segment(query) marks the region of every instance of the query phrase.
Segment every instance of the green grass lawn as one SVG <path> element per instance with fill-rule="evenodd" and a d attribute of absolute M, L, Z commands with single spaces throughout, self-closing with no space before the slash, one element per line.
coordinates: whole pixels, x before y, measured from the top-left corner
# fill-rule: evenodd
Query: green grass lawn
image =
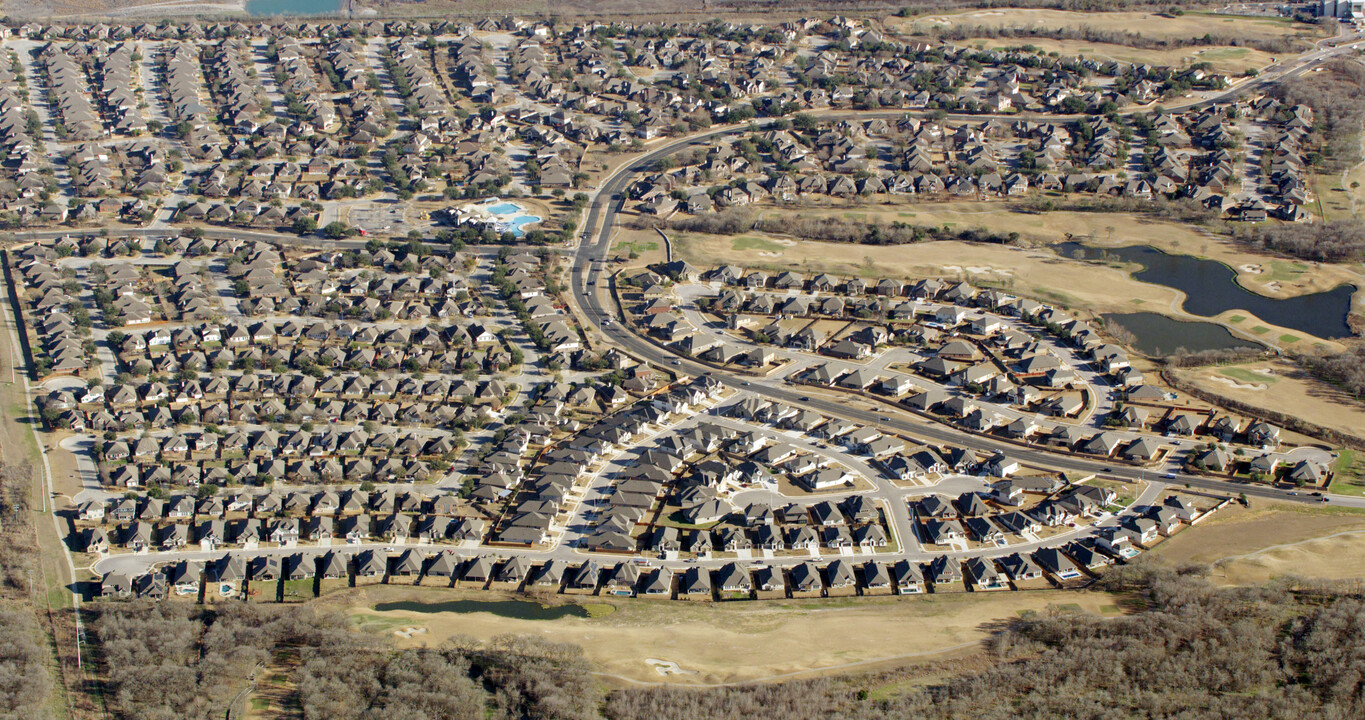
<path fill-rule="evenodd" d="M 301 601 L 313 598 L 314 580 L 310 578 L 297 580 L 286 580 L 284 583 L 283 594 L 285 602 L 297 601 Z"/>
<path fill-rule="evenodd" d="M 1299 342 L 1302 338 L 1288 334 L 1284 334 L 1279 337 L 1280 342 L 1288 344 Z"/>
<path fill-rule="evenodd" d="M 1262 326 L 1256 326 L 1251 329 L 1251 331 L 1257 334 L 1264 334 L 1269 332 L 1270 328 Z"/>
<path fill-rule="evenodd" d="M 754 237 L 740 237 L 732 241 L 732 249 L 736 251 L 751 250 L 756 250 L 770 252 L 778 252 L 782 250 L 782 246 L 776 242 L 762 238 Z"/>
<path fill-rule="evenodd" d="M 1360 476 L 1363 469 L 1359 464 L 1359 459 L 1354 451 L 1347 449 L 1341 449 L 1338 458 L 1332 465 L 1334 476 L 1329 488 L 1331 493 L 1346 495 L 1365 496 L 1365 480 Z"/>
<path fill-rule="evenodd" d="M 1276 377 L 1262 374 L 1251 371 L 1244 368 L 1233 367 L 1225 368 L 1218 370 L 1219 374 L 1242 383 L 1253 384 L 1272 384 L 1278 381 Z"/>
<path fill-rule="evenodd" d="M 656 241 L 639 241 L 635 242 L 622 243 L 619 248 L 627 253 L 633 253 L 637 255 L 647 252 L 657 251 L 660 244 Z"/>
<path fill-rule="evenodd" d="M 581 605 L 588 614 L 589 619 L 595 619 L 608 616 L 617 611 L 614 605 L 603 603 L 585 603 Z"/>
<path fill-rule="evenodd" d="M 1295 280 L 1310 268 L 1306 263 L 1278 260 L 1274 260 L 1269 265 L 1269 271 L 1267 275 L 1267 280 L 1272 281 L 1283 282 Z"/>
<path fill-rule="evenodd" d="M 1244 322 L 1247 318 L 1246 316 L 1238 315 L 1234 315 L 1229 318 L 1229 322 L 1234 323 L 1239 323 Z"/>
<path fill-rule="evenodd" d="M 1244 48 L 1232 48 L 1222 48 L 1210 49 L 1200 54 L 1199 59 L 1202 61 L 1208 61 L 1238 59 L 1244 57 L 1248 54 L 1248 49 Z"/>

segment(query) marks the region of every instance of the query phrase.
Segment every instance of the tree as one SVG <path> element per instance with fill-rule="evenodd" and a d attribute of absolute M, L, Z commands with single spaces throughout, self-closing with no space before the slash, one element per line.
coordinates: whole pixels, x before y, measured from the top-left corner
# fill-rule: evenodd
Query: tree
<path fill-rule="evenodd" d="M 315 233 L 318 227 L 316 218 L 305 215 L 301 215 L 295 219 L 291 225 L 291 231 L 301 236 Z"/>
<path fill-rule="evenodd" d="M 334 221 L 327 224 L 323 229 L 323 233 L 325 237 L 336 240 L 343 239 L 350 236 L 356 232 L 353 228 L 339 221 Z"/>

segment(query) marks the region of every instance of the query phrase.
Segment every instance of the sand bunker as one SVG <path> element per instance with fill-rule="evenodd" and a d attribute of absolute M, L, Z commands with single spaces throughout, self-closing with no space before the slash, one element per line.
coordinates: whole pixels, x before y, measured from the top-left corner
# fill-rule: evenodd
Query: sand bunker
<path fill-rule="evenodd" d="M 1216 376 L 1211 379 L 1226 384 L 1235 389 L 1244 390 L 1263 391 L 1269 388 L 1266 384 L 1256 383 L 1242 383 L 1223 376 Z"/>
<path fill-rule="evenodd" d="M 644 662 L 654 668 L 657 673 L 662 676 L 679 675 L 695 674 L 694 672 L 684 671 L 676 662 L 652 658 L 646 658 Z"/>

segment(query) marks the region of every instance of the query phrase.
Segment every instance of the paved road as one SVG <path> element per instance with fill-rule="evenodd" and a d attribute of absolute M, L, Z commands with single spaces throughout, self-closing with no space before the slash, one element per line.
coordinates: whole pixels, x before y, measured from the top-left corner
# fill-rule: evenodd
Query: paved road
<path fill-rule="evenodd" d="M 663 349 L 629 331 L 614 318 L 603 271 L 626 187 L 659 160 L 722 136 L 770 126 L 778 120 L 772 118 L 747 125 L 723 127 L 667 143 L 622 166 L 606 179 L 589 207 L 583 238 L 575 252 L 571 276 L 571 297 L 587 324 L 612 342 L 638 356 L 661 366 L 670 364 L 680 372 L 693 375 L 708 374 L 728 386 L 774 400 L 934 442 L 971 447 L 983 451 L 1003 450 L 1019 461 L 1074 473 L 1098 473 L 1126 480 L 1149 482 L 1137 504 L 1151 503 L 1165 487 L 1157 471 L 1112 465 L 1078 456 L 1028 448 L 970 434 L 954 428 L 916 420 L 895 410 L 879 408 L 870 403 L 838 401 L 779 384 L 754 384 L 744 377 L 719 371 Z M 1328 59 L 1354 51 L 1356 42 L 1320 49 L 1270 68 L 1257 78 L 1230 89 L 1169 107 L 1191 108 L 1223 101 L 1241 94 L 1264 89 L 1277 80 L 1296 77 Z M 187 551 L 109 556 L 91 566 L 99 573 L 117 569 L 136 572 L 150 563 L 187 559 L 203 560 L 221 556 L 222 552 Z M 1298 502 L 1316 501 L 1287 491 L 1181 475 L 1172 482 L 1210 491 Z M 549 551 L 460 547 L 454 551 L 463 555 L 495 552 L 501 555 L 525 555 L 537 558 L 582 559 L 586 554 L 561 542 Z M 248 239 L 291 245 L 312 244 L 291 236 L 223 228 L 206 229 L 208 237 Z M 898 117 L 916 112 L 901 109 L 886 111 L 819 113 L 824 118 Z M 992 556 L 1033 549 L 1044 542 L 1030 542 L 1002 548 L 981 548 L 956 554 Z M 853 556 L 849 559 L 927 559 L 933 555 L 916 548 L 893 553 Z M 15 239 L 28 240 L 72 234 L 80 231 L 62 230 L 18 233 Z M 248 554 L 277 554 L 298 552 L 294 547 L 231 551 Z M 811 558 L 800 556 L 760 559 L 778 566 L 792 565 Z M 1365 498 L 1331 496 L 1332 503 L 1365 508 Z M 405 547 L 386 543 L 336 546 L 348 549 Z M 1087 530 L 1082 528 L 1046 540 L 1051 546 Z M 991 117 L 980 115 L 950 115 L 949 120 L 978 121 Z M 167 232 L 155 229 L 132 229 L 123 235 L 153 235 Z M 333 242 L 332 247 L 361 247 L 365 241 L 350 240 Z M 719 566 L 730 559 L 704 559 L 696 562 L 704 566 Z M 657 564 L 686 567 L 681 561 L 653 561 Z M 307 547 L 305 552 L 319 552 L 327 548 Z M 606 561 L 612 556 L 592 555 Z M 1053 114 L 1049 120 L 1067 119 Z M 1146 112 L 1147 107 L 1126 112 Z"/>
<path fill-rule="evenodd" d="M 623 166 L 606 179 L 590 207 L 584 237 L 578 247 L 572 269 L 570 291 L 584 321 L 611 342 L 648 361 L 690 375 L 708 374 L 726 385 L 778 401 L 932 441 L 988 451 L 999 450 L 1024 463 L 1050 467 L 1060 471 L 1078 473 L 1098 473 L 1130 481 L 1153 480 L 1166 473 L 1107 463 L 1074 455 L 1041 450 L 974 435 L 942 425 L 924 425 L 890 409 L 871 409 L 807 394 L 803 390 L 778 385 L 756 384 L 746 377 L 722 371 L 675 354 L 636 335 L 620 322 L 610 299 L 604 262 L 610 251 L 617 215 L 624 205 L 625 189 L 659 160 L 721 136 L 748 130 L 748 126 L 729 126 L 668 143 Z M 1181 475 L 1174 482 L 1212 491 L 1300 502 L 1317 502 L 1317 499 L 1284 490 Z M 1365 498 L 1331 496 L 1331 502 L 1352 507 L 1365 507 Z M 1291 72 L 1301 72 L 1312 63 L 1294 64 Z M 1313 53 L 1320 60 L 1335 52 L 1326 50 Z M 1227 93 L 1245 92 L 1248 88 L 1244 85 Z M 769 120 L 757 124 L 762 127 L 775 121 Z"/>

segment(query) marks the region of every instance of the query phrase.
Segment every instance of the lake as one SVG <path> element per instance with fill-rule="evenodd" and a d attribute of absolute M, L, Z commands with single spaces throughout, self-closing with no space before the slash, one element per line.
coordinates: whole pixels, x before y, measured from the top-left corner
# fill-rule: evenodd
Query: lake
<path fill-rule="evenodd" d="M 1131 332 L 1135 336 L 1134 348 L 1146 355 L 1156 357 L 1168 355 L 1180 348 L 1190 352 L 1209 350 L 1241 348 L 1264 348 L 1260 343 L 1235 336 L 1225 326 L 1214 323 L 1177 320 L 1161 314 L 1149 312 L 1101 315 L 1108 326 L 1117 325 Z"/>
<path fill-rule="evenodd" d="M 458 600 L 434 603 L 407 601 L 380 603 L 375 606 L 375 611 L 405 611 L 423 613 L 468 613 L 485 612 L 510 619 L 529 620 L 552 620 L 568 617 L 588 618 L 590 613 L 582 606 L 573 603 L 551 606 L 546 606 L 536 602 L 517 600 L 495 600 L 491 601 L 469 600 Z"/>
<path fill-rule="evenodd" d="M 286 15 L 300 16 L 305 15 L 330 15 L 339 14 L 347 5 L 346 0 L 247 0 L 245 8 L 247 14 L 256 17 L 264 17 Z"/>
<path fill-rule="evenodd" d="M 1236 272 L 1225 264 L 1188 255 L 1168 254 L 1149 246 L 1132 246 L 1117 248 L 1097 248 L 1069 241 L 1053 247 L 1063 257 L 1081 257 L 1092 260 L 1117 260 L 1141 265 L 1142 269 L 1133 273 L 1134 279 L 1177 289 L 1186 295 L 1181 308 L 1190 314 L 1209 317 L 1231 310 L 1246 310 L 1268 323 L 1329 339 L 1353 336 L 1347 321 L 1355 286 L 1345 284 L 1324 292 L 1282 299 L 1270 298 L 1247 290 L 1236 282 Z"/>

